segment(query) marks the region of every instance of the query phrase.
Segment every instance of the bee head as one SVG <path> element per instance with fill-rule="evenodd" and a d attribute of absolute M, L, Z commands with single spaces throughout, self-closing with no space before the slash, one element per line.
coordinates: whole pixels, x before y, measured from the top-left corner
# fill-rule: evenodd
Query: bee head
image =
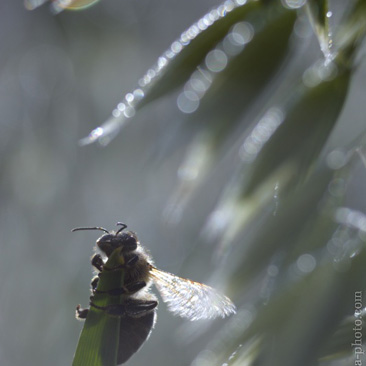
<path fill-rule="evenodd" d="M 96 243 L 100 250 L 105 253 L 106 256 L 109 257 L 115 249 L 120 248 L 123 253 L 135 251 L 137 247 L 138 241 L 136 234 L 130 231 L 124 232 L 122 231 L 128 226 L 124 224 L 119 222 L 116 224 L 122 227 L 118 231 L 109 233 L 109 231 L 101 227 L 82 227 L 73 229 L 72 231 L 89 230 L 100 230 L 106 233 L 99 238 Z"/>
<path fill-rule="evenodd" d="M 134 233 L 129 231 L 127 232 L 122 232 L 118 231 L 115 233 L 111 233 L 105 234 L 98 239 L 96 243 L 100 250 L 104 252 L 108 258 L 116 248 L 121 248 L 122 252 L 127 253 L 125 252 L 130 252 L 136 250 L 137 246 L 138 239 Z"/>

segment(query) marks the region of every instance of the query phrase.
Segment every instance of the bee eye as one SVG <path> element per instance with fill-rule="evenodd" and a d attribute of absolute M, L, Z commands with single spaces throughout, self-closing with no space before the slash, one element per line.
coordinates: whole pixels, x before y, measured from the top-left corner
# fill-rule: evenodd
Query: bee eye
<path fill-rule="evenodd" d="M 104 252 L 108 258 L 110 254 L 111 254 L 114 248 L 113 242 L 114 236 L 115 235 L 109 234 L 105 234 L 98 239 L 96 243 L 100 250 Z"/>
<path fill-rule="evenodd" d="M 118 235 L 120 241 L 123 247 L 123 251 L 127 252 L 130 251 L 134 251 L 137 247 L 137 240 L 136 236 L 133 233 L 129 232 L 125 232 L 127 233 L 122 233 Z"/>

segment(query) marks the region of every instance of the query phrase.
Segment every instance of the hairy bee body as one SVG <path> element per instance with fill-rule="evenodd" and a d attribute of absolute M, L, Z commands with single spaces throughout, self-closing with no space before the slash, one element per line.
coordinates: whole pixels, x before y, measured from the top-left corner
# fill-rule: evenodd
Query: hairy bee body
<path fill-rule="evenodd" d="M 135 233 L 130 231 L 123 231 L 127 226 L 118 222 L 121 228 L 115 232 L 110 232 L 100 227 L 77 228 L 73 230 L 100 230 L 106 232 L 96 242 L 97 246 L 108 260 L 103 259 L 100 254 L 95 254 L 92 259 L 92 264 L 99 272 L 97 277 L 93 279 L 91 285 L 93 294 L 90 299 L 90 306 L 95 310 L 104 312 L 107 316 L 118 317 L 120 321 L 117 362 L 119 364 L 125 363 L 141 346 L 148 338 L 154 326 L 156 319 L 157 298 L 150 291 L 151 283 L 155 284 L 161 294 L 163 301 L 167 303 L 169 310 L 180 316 L 193 320 L 212 318 L 219 316 L 224 317 L 235 312 L 235 307 L 229 298 L 218 293 L 212 288 L 203 284 L 179 277 L 167 272 L 161 271 L 154 266 L 151 258 L 147 251 L 141 246 Z M 100 289 L 97 282 L 104 276 L 108 276 L 112 273 L 119 277 L 123 271 L 123 285 L 119 288 Z M 107 296 L 111 299 L 116 299 L 103 306 L 96 304 L 97 296 Z M 76 314 L 79 319 L 87 319 L 89 309 L 82 309 L 78 305 Z M 109 267 L 111 255 L 119 258 L 118 265 Z"/>
<path fill-rule="evenodd" d="M 151 287 L 152 283 L 150 273 L 152 265 L 152 260 L 143 247 L 138 243 L 137 249 L 124 255 L 125 262 L 127 262 L 133 258 L 133 257 L 137 257 L 136 263 L 129 267 L 125 268 L 125 284 L 130 284 L 135 282 L 144 281 L 146 284 L 146 289 Z"/>

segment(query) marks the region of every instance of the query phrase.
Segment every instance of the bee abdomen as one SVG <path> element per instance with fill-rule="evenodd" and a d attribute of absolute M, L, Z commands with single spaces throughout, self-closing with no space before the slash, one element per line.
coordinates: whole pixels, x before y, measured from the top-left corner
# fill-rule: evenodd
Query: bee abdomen
<path fill-rule="evenodd" d="M 156 314 L 155 310 L 153 310 L 140 317 L 132 317 L 126 316 L 121 318 L 120 323 L 120 330 L 119 345 L 117 359 L 117 364 L 122 364 L 126 362 L 134 353 L 136 353 L 149 336 L 154 325 L 156 318 Z"/>

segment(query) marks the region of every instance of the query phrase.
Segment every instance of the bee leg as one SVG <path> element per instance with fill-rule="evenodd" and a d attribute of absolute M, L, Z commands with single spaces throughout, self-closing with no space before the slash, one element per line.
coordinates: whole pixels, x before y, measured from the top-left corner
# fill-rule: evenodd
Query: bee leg
<path fill-rule="evenodd" d="M 95 308 L 104 311 L 108 314 L 112 316 L 128 316 L 137 318 L 145 315 L 150 312 L 157 307 L 158 303 L 157 301 L 140 300 L 136 300 L 131 301 L 126 304 L 113 304 L 105 306 L 100 306 L 96 305 L 92 302 L 90 302 L 90 305 Z"/>
<path fill-rule="evenodd" d="M 101 272 L 103 270 L 104 262 L 100 254 L 95 254 L 92 258 L 91 263 L 95 268 Z"/>
<path fill-rule="evenodd" d="M 125 306 L 121 304 L 113 304 L 105 306 L 99 306 L 95 304 L 91 301 L 90 304 L 90 306 L 94 308 L 105 312 L 110 315 L 117 316 L 125 316 L 126 314 Z"/>
<path fill-rule="evenodd" d="M 80 305 L 81 304 L 77 305 L 76 310 L 76 318 L 82 320 L 82 319 L 86 319 L 87 315 L 89 311 L 89 309 L 82 309 Z"/>
<path fill-rule="evenodd" d="M 158 303 L 156 300 L 141 300 L 133 299 L 126 304 L 126 312 L 128 316 L 135 317 L 140 317 L 145 315 L 150 312 L 157 307 Z"/>
<path fill-rule="evenodd" d="M 99 282 L 99 278 L 100 277 L 96 276 L 92 279 L 91 284 L 91 288 L 93 292 L 94 293 L 97 288 L 98 282 Z"/>
<path fill-rule="evenodd" d="M 120 288 L 113 289 L 111 290 L 103 291 L 95 289 L 94 293 L 98 294 L 102 294 L 105 293 L 112 296 L 118 296 L 124 294 L 132 294 L 137 292 L 147 285 L 144 281 L 137 281 L 139 282 L 132 283 L 127 285 Z"/>
<path fill-rule="evenodd" d="M 125 286 L 129 294 L 132 294 L 137 292 L 146 286 L 146 282 L 144 281 L 136 281 L 138 282 L 131 283 Z"/>

